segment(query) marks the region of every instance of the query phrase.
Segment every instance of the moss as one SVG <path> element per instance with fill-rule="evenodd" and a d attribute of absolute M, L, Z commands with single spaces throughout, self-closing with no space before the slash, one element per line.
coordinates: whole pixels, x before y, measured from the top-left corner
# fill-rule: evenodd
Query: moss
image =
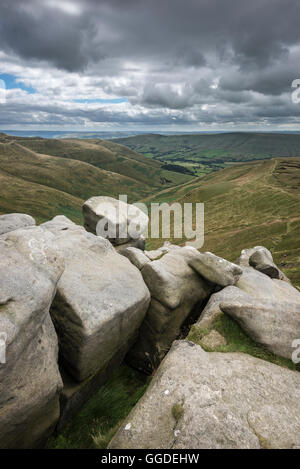
<path fill-rule="evenodd" d="M 179 403 L 175 403 L 172 408 L 172 415 L 176 421 L 176 422 L 180 420 L 180 419 L 183 415 L 184 414 L 184 410 L 183 406 Z"/>
<path fill-rule="evenodd" d="M 250 355 L 293 370 L 298 370 L 298 367 L 290 360 L 275 355 L 256 343 L 249 337 L 247 335 L 235 321 L 227 315 L 223 314 L 217 318 L 212 324 L 210 330 L 193 325 L 187 338 L 189 340 L 200 345 L 204 349 L 209 352 L 223 352 L 227 353 L 232 352 L 238 352 L 245 353 Z M 214 349 L 208 348 L 202 345 L 201 339 L 209 333 L 211 329 L 215 329 L 227 340 L 227 345 L 218 346 Z"/>
<path fill-rule="evenodd" d="M 146 389 L 150 379 L 123 364 L 113 375 L 84 406 L 81 411 L 64 429 L 61 433 L 49 439 L 47 448 L 54 449 L 102 449 L 106 447 L 121 423 L 127 417 L 133 406 L 139 401 Z"/>

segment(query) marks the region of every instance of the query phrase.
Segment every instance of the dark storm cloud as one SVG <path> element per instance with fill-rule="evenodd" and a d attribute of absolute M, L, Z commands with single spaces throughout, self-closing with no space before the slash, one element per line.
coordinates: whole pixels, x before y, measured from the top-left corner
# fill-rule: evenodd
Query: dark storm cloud
<path fill-rule="evenodd" d="M 47 60 L 62 68 L 80 70 L 89 63 L 104 57 L 124 58 L 124 53 L 128 59 L 160 60 L 175 61 L 181 60 L 185 64 L 198 66 L 204 64 L 204 53 L 215 52 L 222 56 L 226 47 L 232 48 L 234 54 L 232 60 L 246 67 L 263 66 L 286 53 L 286 47 L 300 41 L 300 29 L 298 23 L 300 15 L 300 3 L 296 0 L 254 0 L 250 2 L 234 0 L 148 0 L 114 1 L 72 0 L 66 2 L 66 8 L 60 7 L 64 2 L 41 0 L 1 0 L 0 36 L 1 46 L 12 50 L 23 57 Z M 74 7 L 68 10 L 68 4 Z"/>
<path fill-rule="evenodd" d="M 213 122 L 244 121 L 247 115 L 249 121 L 264 118 L 275 119 L 275 112 L 286 120 L 298 117 L 298 107 L 292 105 L 288 97 L 291 81 L 300 74 L 298 65 L 300 58 L 300 29 L 298 23 L 300 16 L 300 2 L 296 0 L 185 0 L 0 0 L 0 50 L 26 64 L 36 64 L 40 67 L 52 67 L 67 73 L 78 72 L 97 79 L 105 93 L 128 97 L 131 105 L 143 107 L 134 113 L 110 112 L 102 110 L 98 112 L 74 110 L 75 116 L 66 108 L 54 109 L 49 106 L 43 112 L 57 117 L 57 122 L 66 119 L 87 119 L 93 122 L 107 121 L 152 123 L 156 119 L 157 123 Z M 166 110 L 178 111 L 178 116 Z"/>

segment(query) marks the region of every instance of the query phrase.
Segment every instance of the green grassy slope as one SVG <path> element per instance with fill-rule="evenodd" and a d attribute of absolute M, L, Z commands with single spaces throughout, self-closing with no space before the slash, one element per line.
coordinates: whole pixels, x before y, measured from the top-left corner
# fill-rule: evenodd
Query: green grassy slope
<path fill-rule="evenodd" d="M 114 172 L 130 178 L 141 183 L 159 188 L 163 185 L 172 185 L 181 183 L 188 180 L 191 177 L 176 172 L 163 170 L 160 162 L 156 161 L 152 161 L 124 146 L 115 143 L 102 140 L 91 140 L 69 139 L 59 140 L 51 139 L 29 138 L 17 138 L 17 142 L 23 146 L 30 149 L 39 154 L 44 154 L 69 159 L 69 158 L 88 163 L 98 168 Z"/>
<path fill-rule="evenodd" d="M 38 139 L 25 139 L 9 137 L 2 134 L 0 138 L 0 213 L 17 212 L 25 212 L 35 217 L 39 223 L 61 213 L 68 216 L 76 222 L 82 222 L 81 207 L 84 201 L 90 197 L 97 195 L 108 195 L 116 198 L 121 194 L 127 194 L 129 202 L 134 202 L 164 188 L 192 179 L 188 176 L 162 170 L 161 163 L 152 161 L 124 147 L 117 145 L 118 153 L 110 151 L 111 143 L 103 145 L 92 144 L 92 152 L 90 143 L 85 141 L 62 141 Z M 128 155 L 123 166 L 117 162 L 121 155 Z"/>
<path fill-rule="evenodd" d="M 291 279 L 295 285 L 300 285 L 300 158 L 282 158 L 236 165 L 214 173 L 185 185 L 157 195 L 153 200 L 157 202 L 169 201 L 190 202 L 205 202 L 205 242 L 202 250 L 211 251 L 232 261 L 236 260 L 242 249 L 259 245 L 264 245 L 272 251 L 275 260 L 282 269 Z M 153 248 L 161 245 L 162 239 L 148 242 L 149 246 Z M 173 240 L 180 244 L 182 240 Z"/>
<path fill-rule="evenodd" d="M 189 169 L 194 169 L 198 175 L 206 173 L 223 167 L 230 162 L 237 162 L 276 157 L 300 156 L 300 135 L 294 134 L 247 133 L 239 132 L 234 133 L 182 135 L 176 135 L 166 136 L 153 134 L 117 139 L 118 142 L 146 156 L 169 163 L 175 163 L 184 166 Z"/>

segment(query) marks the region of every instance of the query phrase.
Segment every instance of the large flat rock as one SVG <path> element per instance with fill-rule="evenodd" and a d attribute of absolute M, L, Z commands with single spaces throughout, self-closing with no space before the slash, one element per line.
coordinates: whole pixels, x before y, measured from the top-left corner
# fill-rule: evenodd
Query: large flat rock
<path fill-rule="evenodd" d="M 147 373 L 152 373 L 169 349 L 173 341 L 180 335 L 183 325 L 196 308 L 200 312 L 203 305 L 213 289 L 213 285 L 201 278 L 188 264 L 199 252 L 191 247 L 172 249 L 160 259 L 145 264 L 141 271 L 144 279 L 151 293 L 151 303 L 148 311 L 139 333 L 139 338 L 127 357 L 127 361 L 133 366 Z"/>
<path fill-rule="evenodd" d="M 58 250 L 65 261 L 65 270 L 59 282 L 56 296 L 51 308 L 51 315 L 58 334 L 61 357 L 64 365 L 72 376 L 79 381 L 83 381 L 106 367 L 112 358 L 137 331 L 146 313 L 150 300 L 150 295 L 139 270 L 125 257 L 117 253 L 109 241 L 87 232 L 83 228 L 63 220 L 54 220 L 43 225 L 44 229 L 50 230 L 55 236 L 55 242 Z"/>
<path fill-rule="evenodd" d="M 174 343 L 170 351 L 160 366 L 145 394 L 130 413 L 109 445 L 109 449 L 205 449 L 296 448 L 300 446 L 300 374 L 245 354 L 231 353 L 207 353 L 199 345 L 185 341 L 179 341 Z"/>
<path fill-rule="evenodd" d="M 242 274 L 242 270 L 240 266 L 234 264 L 228 261 L 209 252 L 200 253 L 200 251 L 189 263 L 190 266 L 203 277 L 209 281 L 218 285 L 224 287 L 236 284 L 239 278 Z"/>
<path fill-rule="evenodd" d="M 280 302 L 275 302 L 263 300 L 256 300 L 253 298 L 245 299 L 243 298 L 241 302 L 238 300 L 233 301 L 228 299 L 221 302 L 220 309 L 224 312 L 228 314 L 239 323 L 243 330 L 256 342 L 275 354 L 287 358 L 291 360 L 295 349 L 293 345 L 294 341 L 300 339 L 300 304 L 288 301 Z"/>
<path fill-rule="evenodd" d="M 243 273 L 236 285 L 239 288 L 249 295 L 257 299 L 268 300 L 275 302 L 290 301 L 300 304 L 300 292 L 290 284 L 284 280 L 273 279 L 251 267 L 243 267 Z"/>

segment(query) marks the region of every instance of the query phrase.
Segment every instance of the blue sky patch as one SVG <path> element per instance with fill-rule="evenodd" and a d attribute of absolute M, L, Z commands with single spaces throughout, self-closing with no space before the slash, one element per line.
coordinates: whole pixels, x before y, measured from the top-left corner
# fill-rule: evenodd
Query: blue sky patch
<path fill-rule="evenodd" d="M 103 103 L 116 104 L 121 103 L 128 102 L 128 99 L 123 97 L 119 98 L 103 99 L 98 98 L 92 99 L 74 99 L 73 102 L 80 103 L 84 103 L 88 104 L 93 103 Z"/>
<path fill-rule="evenodd" d="M 28 93 L 32 94 L 36 93 L 35 89 L 31 87 L 27 87 L 25 84 L 20 81 L 16 81 L 19 79 L 15 76 L 10 74 L 0 74 L 0 79 L 4 81 L 6 86 L 6 89 L 20 89 L 25 91 Z"/>

